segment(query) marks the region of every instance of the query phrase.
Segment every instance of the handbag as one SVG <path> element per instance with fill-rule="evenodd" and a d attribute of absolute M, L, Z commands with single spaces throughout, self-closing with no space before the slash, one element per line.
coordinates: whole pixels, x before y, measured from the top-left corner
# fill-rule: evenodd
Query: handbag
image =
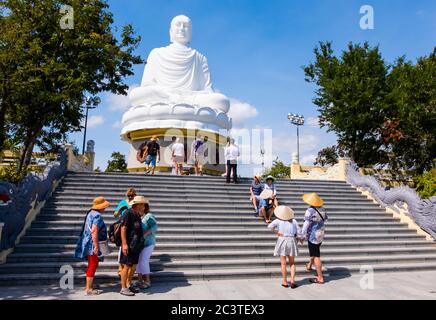
<path fill-rule="evenodd" d="M 109 245 L 108 240 L 103 240 L 105 241 L 99 241 L 99 247 L 100 251 L 103 256 L 108 256 L 111 252 Z"/>

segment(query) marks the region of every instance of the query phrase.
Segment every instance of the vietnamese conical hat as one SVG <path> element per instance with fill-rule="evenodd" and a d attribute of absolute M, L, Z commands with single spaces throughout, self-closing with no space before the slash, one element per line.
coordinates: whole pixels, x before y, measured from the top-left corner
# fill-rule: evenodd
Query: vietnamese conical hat
<path fill-rule="evenodd" d="M 279 206 L 274 209 L 274 215 L 279 219 L 284 221 L 288 221 L 294 218 L 295 215 L 293 210 L 290 208 L 286 206 Z"/>
<path fill-rule="evenodd" d="M 263 190 L 261 194 L 260 193 L 260 198 L 264 200 L 266 200 L 272 198 L 273 194 L 273 191 L 271 190 Z"/>
<path fill-rule="evenodd" d="M 318 207 L 319 207 L 323 206 L 324 202 L 316 193 L 311 193 L 309 194 L 304 194 L 302 198 L 304 202 L 305 202 L 311 206 Z"/>

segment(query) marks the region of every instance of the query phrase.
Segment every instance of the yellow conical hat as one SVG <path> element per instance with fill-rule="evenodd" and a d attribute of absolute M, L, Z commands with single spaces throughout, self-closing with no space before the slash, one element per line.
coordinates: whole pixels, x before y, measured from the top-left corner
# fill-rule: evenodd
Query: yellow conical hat
<path fill-rule="evenodd" d="M 318 207 L 319 207 L 323 206 L 324 202 L 316 193 L 311 193 L 309 194 L 304 194 L 302 198 L 304 202 L 305 202 L 311 206 Z"/>

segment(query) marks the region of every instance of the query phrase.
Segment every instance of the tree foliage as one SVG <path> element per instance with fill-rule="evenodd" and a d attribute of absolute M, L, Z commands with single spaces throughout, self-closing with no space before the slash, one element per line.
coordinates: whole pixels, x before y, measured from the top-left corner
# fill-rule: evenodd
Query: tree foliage
<path fill-rule="evenodd" d="M 414 177 L 414 181 L 416 184 L 416 190 L 420 195 L 423 198 L 430 198 L 434 196 L 436 196 L 436 158 L 434 161 L 434 165 L 432 169 L 422 175 Z"/>
<path fill-rule="evenodd" d="M 339 156 L 338 149 L 335 145 L 331 147 L 326 147 L 319 151 L 316 159 L 314 165 L 327 166 L 332 166 L 338 163 Z"/>
<path fill-rule="evenodd" d="M 334 56 L 331 42 L 322 43 L 314 50 L 316 62 L 305 67 L 306 81 L 315 83 L 317 87 L 314 104 L 318 106 L 321 127 L 327 126 L 329 131 L 334 132 L 338 137 L 338 141 L 349 154 L 349 155 L 359 166 L 376 164 L 383 161 L 381 129 L 384 118 L 383 111 L 385 102 L 387 67 L 377 47 L 371 47 L 366 42 L 363 46 L 350 44 L 340 57 Z"/>
<path fill-rule="evenodd" d="M 108 165 L 105 171 L 106 172 L 128 172 L 126 160 L 124 155 L 119 152 L 113 152 L 111 156 L 111 160 L 108 161 Z"/>
<path fill-rule="evenodd" d="M 321 43 L 315 49 L 315 62 L 304 67 L 306 81 L 317 84 L 316 95 L 313 101 L 320 113 L 320 124 L 327 127 L 329 131 L 336 133 L 339 146 L 360 166 L 389 165 L 394 169 L 413 170 L 421 174 L 432 167 L 432 161 L 436 156 L 436 49 L 427 57 L 422 57 L 414 64 L 403 57 L 391 65 L 386 63 L 382 57 L 378 47 L 371 47 L 367 42 L 362 45 L 350 43 L 340 56 L 335 56 L 330 42 Z"/>
<path fill-rule="evenodd" d="M 15 0 L 0 0 L 0 80 L 0 148 L 8 136 L 18 141 L 22 147 L 22 155 L 19 166 L 19 171 L 28 165 L 35 145 L 44 150 L 53 150 L 59 141 L 64 140 L 68 132 L 80 130 L 84 113 L 82 108 L 86 95 L 94 96 L 106 90 L 117 94 L 127 94 L 128 87 L 124 82 L 124 78 L 133 74 L 132 66 L 142 62 L 141 58 L 133 53 L 141 38 L 135 36 L 132 25 L 125 25 L 120 32 L 113 28 L 113 16 L 106 1 L 100 0 L 89 1 L 85 0 L 31 0 L 27 1 Z M 60 11 L 62 5 L 71 5 L 74 9 L 74 29 L 62 29 L 60 23 L 63 15 Z"/>
<path fill-rule="evenodd" d="M 277 159 L 273 161 L 273 164 L 271 168 L 267 169 L 263 176 L 267 176 L 270 175 L 278 178 L 283 178 L 290 177 L 290 166 L 286 165 L 281 161 Z"/>

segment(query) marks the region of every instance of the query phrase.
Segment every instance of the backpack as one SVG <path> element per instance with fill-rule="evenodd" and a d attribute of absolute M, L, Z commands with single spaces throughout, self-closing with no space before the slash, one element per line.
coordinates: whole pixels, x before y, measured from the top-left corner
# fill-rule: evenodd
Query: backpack
<path fill-rule="evenodd" d="M 204 142 L 201 140 L 196 140 L 195 143 L 194 148 L 195 152 L 197 152 L 199 148 L 203 145 Z"/>
<path fill-rule="evenodd" d="M 138 149 L 137 153 L 136 158 L 138 162 L 143 162 L 144 151 L 146 144 L 144 143 L 142 143 Z"/>
<path fill-rule="evenodd" d="M 122 243 L 121 234 L 122 220 L 121 220 L 112 224 L 109 229 L 108 234 L 108 238 L 110 242 L 115 244 L 116 246 L 120 247 Z"/>

